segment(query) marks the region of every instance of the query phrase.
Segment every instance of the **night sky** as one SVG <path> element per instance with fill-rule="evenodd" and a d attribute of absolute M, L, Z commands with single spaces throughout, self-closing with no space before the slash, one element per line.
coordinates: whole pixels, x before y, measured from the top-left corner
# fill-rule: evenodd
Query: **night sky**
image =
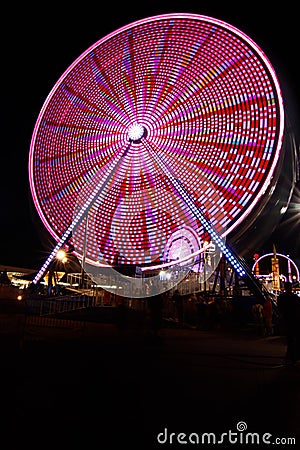
<path fill-rule="evenodd" d="M 109 2 L 105 7 L 99 2 L 95 2 L 91 5 L 86 1 L 78 5 L 71 3 L 69 7 L 62 2 L 57 5 L 49 3 L 49 10 L 43 5 L 40 9 L 29 5 L 18 7 L 12 2 L 2 10 L 1 44 L 2 71 L 1 109 L 2 113 L 1 180 L 1 221 L 0 264 L 5 265 L 39 269 L 54 246 L 54 242 L 43 225 L 35 209 L 31 196 L 28 173 L 28 162 L 30 143 L 36 120 L 46 98 L 60 76 L 87 48 L 106 35 L 122 26 L 143 18 L 164 13 L 181 12 L 189 12 L 209 16 L 223 20 L 243 31 L 257 43 L 268 57 L 276 72 L 280 82 L 286 109 L 298 142 L 298 136 L 300 128 L 299 111 L 300 92 L 299 87 L 299 38 L 298 15 L 294 8 L 294 2 L 285 1 L 279 6 L 263 7 L 262 2 L 219 2 L 208 2 L 183 0 L 181 1 L 167 1 L 123 2 L 121 6 L 114 2 Z M 290 209 L 283 218 L 282 222 L 262 250 L 268 252 L 272 251 L 272 242 L 276 244 L 278 252 L 292 255 L 300 260 L 300 213 L 298 205 L 298 225 L 296 218 L 297 208 L 294 203 L 300 200 L 299 186 L 292 200 Z"/>

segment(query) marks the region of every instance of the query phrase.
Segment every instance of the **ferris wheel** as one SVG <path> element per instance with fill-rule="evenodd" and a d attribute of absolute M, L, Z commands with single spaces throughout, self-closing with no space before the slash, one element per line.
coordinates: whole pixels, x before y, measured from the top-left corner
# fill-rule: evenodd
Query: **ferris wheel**
<path fill-rule="evenodd" d="M 141 265 L 166 263 L 165 255 L 171 255 L 174 260 L 199 254 L 207 237 L 216 241 L 221 252 L 226 252 L 225 239 L 253 210 L 270 184 L 280 158 L 284 128 L 284 108 L 279 84 L 275 73 L 266 55 L 247 35 L 225 22 L 209 17 L 187 13 L 155 16 L 131 23 L 105 36 L 85 51 L 61 76 L 47 97 L 36 122 L 31 142 L 29 160 L 29 177 L 32 196 L 39 215 L 57 245 L 37 275 L 38 280 L 54 257 L 55 251 L 67 241 L 71 241 L 77 256 L 92 266 L 113 265 L 117 257 L 118 263 Z"/>

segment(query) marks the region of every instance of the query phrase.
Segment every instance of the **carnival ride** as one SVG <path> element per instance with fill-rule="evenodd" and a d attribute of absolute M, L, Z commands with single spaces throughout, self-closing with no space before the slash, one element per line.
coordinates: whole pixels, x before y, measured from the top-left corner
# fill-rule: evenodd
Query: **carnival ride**
<path fill-rule="evenodd" d="M 274 295 L 278 295 L 281 291 L 281 286 L 287 281 L 291 282 L 292 284 L 300 289 L 300 276 L 299 269 L 294 261 L 289 257 L 291 256 L 279 253 L 275 251 L 260 256 L 256 254 L 254 259 L 254 263 L 252 267 L 252 272 L 262 284 L 264 284 L 268 290 L 270 292 Z"/>
<path fill-rule="evenodd" d="M 150 17 L 127 25 L 102 38 L 81 54 L 59 79 L 49 94 L 36 121 L 31 142 L 29 160 L 29 175 L 32 197 L 40 217 L 57 244 L 35 277 L 34 283 L 38 283 L 53 261 L 57 252 L 67 243 L 71 244 L 84 269 L 97 283 L 104 270 L 111 270 L 119 285 L 131 284 L 130 296 L 142 297 L 172 288 L 192 270 L 203 271 L 202 256 L 210 245 L 214 248 L 215 258 L 209 276 L 223 256 L 240 278 L 244 278 L 258 297 L 265 297 L 262 286 L 253 274 L 244 257 L 257 241 L 266 237 L 260 221 L 268 215 L 267 233 L 280 219 L 280 209 L 288 205 L 295 182 L 295 147 L 285 114 L 281 89 L 273 67 L 261 48 L 246 34 L 229 24 L 210 17 L 186 13 Z M 142 273 L 163 268 L 169 272 L 169 282 L 162 284 L 158 274 L 152 276 L 150 286 L 143 283 Z M 127 277 L 116 267 L 135 266 L 137 276 Z"/>

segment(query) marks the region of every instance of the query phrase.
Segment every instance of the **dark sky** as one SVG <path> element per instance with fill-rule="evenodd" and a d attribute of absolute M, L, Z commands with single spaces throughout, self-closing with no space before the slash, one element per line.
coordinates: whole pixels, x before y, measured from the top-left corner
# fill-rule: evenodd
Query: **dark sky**
<path fill-rule="evenodd" d="M 38 217 L 33 204 L 29 187 L 28 162 L 30 143 L 35 123 L 48 94 L 60 76 L 87 48 L 106 35 L 122 26 L 139 19 L 158 14 L 176 12 L 190 12 L 209 16 L 223 20 L 238 28 L 254 40 L 267 55 L 277 73 L 291 121 L 298 141 L 299 123 L 299 39 L 298 16 L 294 8 L 294 2 L 285 1 L 279 6 L 264 7 L 262 2 L 212 2 L 181 0 L 183 1 L 167 1 L 122 2 L 120 7 L 117 2 L 107 2 L 104 8 L 103 2 L 90 2 L 72 3 L 68 6 L 62 1 L 56 5 L 51 2 L 44 6 L 17 6 L 12 2 L 2 10 L 1 44 L 2 72 L 1 108 L 2 112 L 1 185 L 1 220 L 0 265 L 39 268 L 52 249 L 54 243 Z M 293 204 L 293 210 L 287 213 L 283 221 L 288 223 L 288 228 L 281 225 L 266 245 L 265 251 L 271 251 L 270 242 L 275 241 L 278 252 L 289 253 L 294 252 L 300 260 L 300 212 L 298 212 L 298 227 L 295 217 L 295 208 Z M 292 201 L 300 197 L 299 192 Z"/>

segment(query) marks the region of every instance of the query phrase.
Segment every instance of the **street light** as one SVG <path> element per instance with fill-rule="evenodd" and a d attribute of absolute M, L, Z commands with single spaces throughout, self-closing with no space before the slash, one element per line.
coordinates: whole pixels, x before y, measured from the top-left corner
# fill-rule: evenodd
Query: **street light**
<path fill-rule="evenodd" d="M 67 261 L 67 255 L 65 251 L 61 249 L 57 252 L 56 257 L 57 259 L 63 263 L 66 263 Z"/>

